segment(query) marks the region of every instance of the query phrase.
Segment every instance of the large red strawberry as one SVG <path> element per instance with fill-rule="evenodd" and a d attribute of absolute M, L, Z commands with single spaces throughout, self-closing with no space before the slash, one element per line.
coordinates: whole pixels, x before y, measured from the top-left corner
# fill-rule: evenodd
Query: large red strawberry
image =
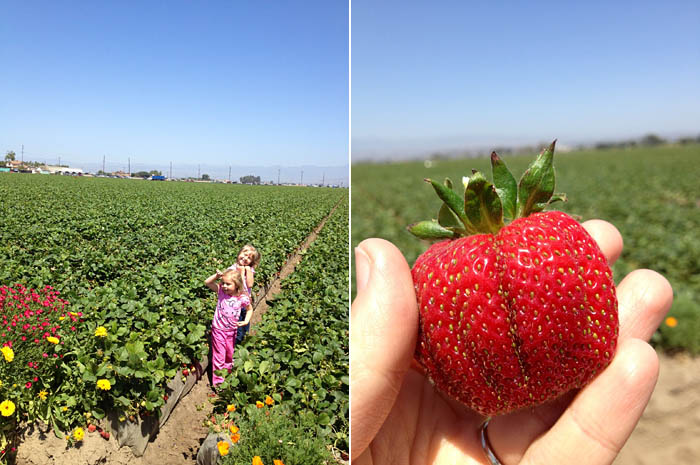
<path fill-rule="evenodd" d="M 438 389 L 484 415 L 491 416 L 542 403 L 586 384 L 611 362 L 615 350 L 618 332 L 617 302 L 611 270 L 597 244 L 577 221 L 558 211 L 541 212 L 547 204 L 565 197 L 554 193 L 553 142 L 530 166 L 518 184 L 497 155 L 492 153 L 493 184 L 478 172 L 464 179 L 465 191 L 464 198 L 455 193 L 449 180 L 442 184 L 428 179 L 444 203 L 439 212 L 437 221 L 425 221 L 409 226 L 411 232 L 424 239 L 446 239 L 433 245 L 416 260 L 412 271 L 419 309 L 419 334 L 416 357 Z"/>

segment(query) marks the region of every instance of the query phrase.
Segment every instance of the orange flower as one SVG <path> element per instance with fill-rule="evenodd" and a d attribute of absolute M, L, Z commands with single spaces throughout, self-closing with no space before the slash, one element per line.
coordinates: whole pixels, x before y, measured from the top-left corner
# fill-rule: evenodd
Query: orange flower
<path fill-rule="evenodd" d="M 265 399 L 265 404 L 267 404 L 269 406 L 273 404 L 274 402 L 274 400 L 268 394 Z"/>
<path fill-rule="evenodd" d="M 219 441 L 217 444 L 218 451 L 221 456 L 224 456 L 228 454 L 229 450 L 230 444 L 224 441 Z"/>
<path fill-rule="evenodd" d="M 666 318 L 665 323 L 667 326 L 672 328 L 677 326 L 678 322 L 678 320 L 674 317 L 671 316 Z"/>
<path fill-rule="evenodd" d="M 232 404 L 228 404 L 230 405 L 227 405 L 227 411 L 230 412 L 234 412 L 236 409 L 235 405 Z"/>
<path fill-rule="evenodd" d="M 231 434 L 235 434 L 238 433 L 239 429 L 238 427 L 232 424 L 229 427 L 230 432 Z"/>
<path fill-rule="evenodd" d="M 240 440 L 240 433 L 235 433 L 230 436 L 232 443 L 235 444 Z"/>
<path fill-rule="evenodd" d="M 252 465 L 264 465 L 260 457 L 258 456 L 254 456 L 252 460 Z"/>
<path fill-rule="evenodd" d="M 282 460 L 278 460 L 277 459 L 273 460 L 274 464 L 275 465 L 284 465 L 283 461 Z"/>
<path fill-rule="evenodd" d="M 263 408 L 264 406 L 263 402 L 259 401 L 256 401 L 256 407 L 259 408 Z"/>

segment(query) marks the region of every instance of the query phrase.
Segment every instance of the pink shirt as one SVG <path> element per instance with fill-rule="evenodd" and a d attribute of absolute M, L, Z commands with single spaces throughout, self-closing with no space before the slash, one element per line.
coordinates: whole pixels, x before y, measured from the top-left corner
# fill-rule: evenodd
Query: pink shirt
<path fill-rule="evenodd" d="M 253 294 L 252 293 L 252 290 L 248 288 L 247 284 L 246 279 L 243 279 L 243 284 L 244 288 L 249 295 Z M 237 270 L 239 266 L 237 263 L 235 263 L 229 267 L 228 268 L 228 269 L 233 270 Z M 252 267 L 250 267 L 250 271 L 251 271 L 254 276 L 255 274 L 255 269 Z"/>
<path fill-rule="evenodd" d="M 250 306 L 250 300 L 248 294 L 243 292 L 235 296 L 229 296 L 219 287 L 217 305 L 212 324 L 213 327 L 221 330 L 232 330 L 237 329 L 242 307 Z"/>

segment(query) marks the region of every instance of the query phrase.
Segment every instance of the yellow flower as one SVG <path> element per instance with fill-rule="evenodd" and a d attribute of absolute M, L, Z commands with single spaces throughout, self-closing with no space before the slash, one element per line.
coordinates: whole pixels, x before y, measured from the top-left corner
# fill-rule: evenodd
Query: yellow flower
<path fill-rule="evenodd" d="M 80 427 L 79 427 L 74 430 L 73 435 L 76 441 L 81 441 L 83 438 L 85 433 L 83 429 Z"/>
<path fill-rule="evenodd" d="M 45 401 L 48 393 L 46 392 L 48 391 L 43 390 L 37 394 L 39 398 L 43 401 L 44 399 Z"/>
<path fill-rule="evenodd" d="M 235 434 L 238 433 L 239 429 L 238 427 L 234 425 L 230 425 L 229 428 L 231 434 Z"/>
<path fill-rule="evenodd" d="M 4 357 L 7 362 L 12 362 L 14 358 L 14 351 L 9 347 L 5 346 L 0 349 Z"/>
<path fill-rule="evenodd" d="M 107 331 L 105 327 L 101 326 L 97 328 L 96 327 L 95 334 L 93 334 L 97 337 L 106 337 L 107 335 Z"/>
<path fill-rule="evenodd" d="M 665 320 L 665 324 L 670 327 L 672 328 L 677 326 L 678 322 L 676 318 L 671 316 L 672 317 L 667 317 Z"/>
<path fill-rule="evenodd" d="M 256 401 L 256 407 L 259 408 L 263 408 L 264 405 L 263 402 L 259 401 Z"/>
<path fill-rule="evenodd" d="M 111 383 L 106 379 L 101 379 L 97 381 L 97 388 L 104 390 L 110 390 L 111 388 Z"/>
<path fill-rule="evenodd" d="M 264 465 L 260 457 L 261 456 L 254 456 L 252 460 L 252 465 Z"/>
<path fill-rule="evenodd" d="M 219 441 L 217 444 L 218 451 L 221 456 L 224 456 L 228 454 L 230 445 L 228 442 L 223 441 Z"/>
<path fill-rule="evenodd" d="M 55 337 L 51 336 L 50 336 L 46 338 L 47 341 L 53 344 L 57 344 L 59 343 L 59 339 Z"/>
<path fill-rule="evenodd" d="M 230 412 L 234 412 L 236 409 L 235 405 L 232 404 L 228 404 L 230 405 L 227 405 L 227 411 Z"/>
<path fill-rule="evenodd" d="M 230 436 L 232 442 L 235 444 L 240 440 L 240 433 L 235 433 Z"/>
<path fill-rule="evenodd" d="M 59 321 L 63 321 L 65 318 L 65 316 L 60 316 L 59 319 Z"/>
<path fill-rule="evenodd" d="M 284 465 L 283 461 L 282 460 L 278 460 L 276 459 L 274 460 L 273 461 L 274 465 Z"/>
<path fill-rule="evenodd" d="M 63 406 L 62 409 L 63 412 L 68 411 L 68 407 L 67 406 Z"/>
<path fill-rule="evenodd" d="M 269 406 L 273 404 L 274 402 L 274 400 L 268 394 L 265 399 L 265 404 L 267 404 Z"/>
<path fill-rule="evenodd" d="M 11 416 L 15 411 L 15 404 L 10 400 L 6 400 L 1 403 L 0 404 L 0 413 L 5 417 Z"/>

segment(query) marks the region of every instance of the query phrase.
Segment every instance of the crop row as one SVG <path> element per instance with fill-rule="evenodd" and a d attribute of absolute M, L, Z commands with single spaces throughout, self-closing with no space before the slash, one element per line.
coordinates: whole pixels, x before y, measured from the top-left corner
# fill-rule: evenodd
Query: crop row
<path fill-rule="evenodd" d="M 15 362 L 35 363 L 31 357 L 58 356 L 56 380 L 37 372 L 25 381 L 15 369 L 20 363 L 6 362 L 0 393 L 0 400 L 12 400 L 16 411 L 0 421 L 34 419 L 25 406 L 40 405 L 33 415 L 64 429 L 85 421 L 85 415 L 100 417 L 114 408 L 128 415 L 156 413 L 167 397 L 165 386 L 181 367 L 201 359 L 208 349 L 204 335 L 213 310 L 210 292 L 201 284 L 207 275 L 234 262 L 239 248 L 250 242 L 262 252 L 263 260 L 256 273 L 256 286 L 264 285 L 276 274 L 287 258 L 348 190 L 171 183 L 153 183 L 107 179 L 16 175 L 0 175 L 0 285 L 23 284 L 28 290 L 51 286 L 68 302 L 66 310 L 49 323 L 56 327 L 57 345 L 50 344 L 49 352 L 37 352 L 6 331 L 2 336 L 2 345 L 14 344 Z"/>
<path fill-rule="evenodd" d="M 348 334 L 349 289 L 348 268 L 348 201 L 344 200 L 329 219 L 317 238 L 308 249 L 294 272 L 282 282 L 282 291 L 272 301 L 254 335 L 245 340 L 242 346 L 236 349 L 236 362 L 239 368 L 225 381 L 222 398 L 238 405 L 245 405 L 272 393 L 273 399 L 290 407 L 294 412 L 314 415 L 318 426 L 317 434 L 339 449 L 348 451 L 348 393 L 349 389 Z"/>
<path fill-rule="evenodd" d="M 658 271 L 668 278 L 676 292 L 672 314 L 680 318 L 674 333 L 686 332 L 688 336 L 679 346 L 700 353 L 700 265 L 700 242 L 696 233 L 700 228 L 700 196 L 697 181 L 700 177 L 700 145 L 648 147 L 555 153 L 556 191 L 567 193 L 568 202 L 552 204 L 552 208 L 562 210 L 581 219 L 601 218 L 612 223 L 621 231 L 625 244 L 623 254 L 613 267 L 617 282 L 635 268 L 648 268 Z M 357 164 L 352 166 L 352 246 L 369 237 L 382 237 L 396 243 L 411 265 L 428 244 L 417 240 L 404 229 L 409 223 L 436 217 L 441 202 L 423 178 L 442 180 L 447 176 L 459 187 L 463 176 L 470 175 L 473 168 L 491 177 L 489 158 L 468 159 L 382 164 Z M 499 154 L 518 178 L 533 156 L 511 156 Z"/>

